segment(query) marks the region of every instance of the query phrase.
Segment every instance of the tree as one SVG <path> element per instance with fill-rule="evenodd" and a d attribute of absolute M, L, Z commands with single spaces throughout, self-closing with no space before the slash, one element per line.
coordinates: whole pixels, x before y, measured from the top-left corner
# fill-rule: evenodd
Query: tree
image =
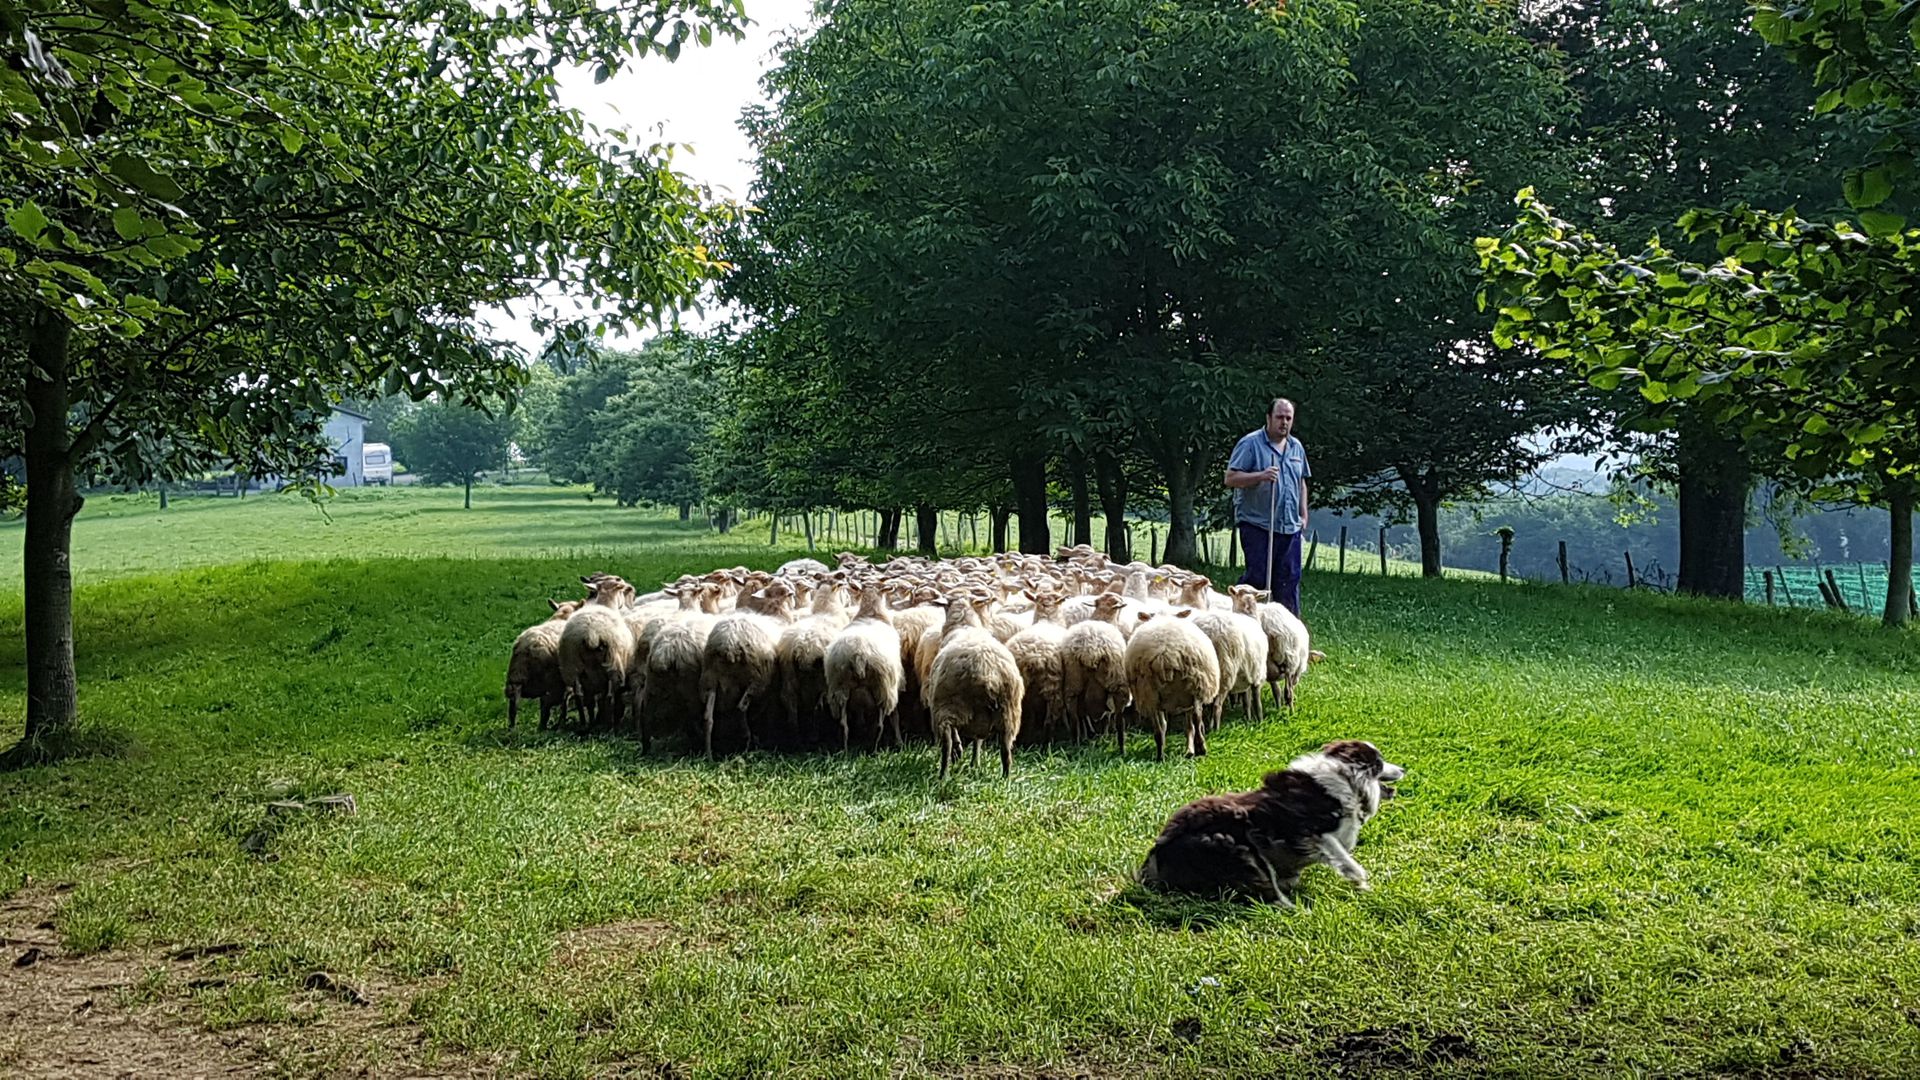
<path fill-rule="evenodd" d="M 610 72 L 639 51 L 677 55 L 685 40 L 737 29 L 738 12 L 697 0 L 665 4 L 500 6 L 490 15 L 450 0 L 412 0 L 378 11 L 332 2 L 270 9 L 192 0 L 157 7 L 29 2 L 0 19 L 0 41 L 26 62 L 0 71 L 11 120 L 0 131 L 7 171 L 0 189 L 0 383 L 20 389 L 0 430 L 0 457 L 23 453 L 27 471 L 25 573 L 29 743 L 68 726 L 76 714 L 68 543 L 81 468 L 136 484 L 214 455 L 253 473 L 303 474 L 331 402 L 378 392 L 477 399 L 509 392 L 525 378 L 514 352 L 484 338 L 472 314 L 555 284 L 596 295 L 598 327 L 631 323 L 690 297 L 717 265 L 704 243 L 726 213 L 667 167 L 666 150 L 601 139 L 556 102 L 558 63 L 585 63 Z"/>
<path fill-rule="evenodd" d="M 1550 75 L 1507 19 L 1470 4 L 1309 0 L 1291 5 L 1119 0 L 1066 6 L 1001 2 L 961 5 L 840 0 L 818 31 L 789 45 L 768 81 L 777 105 L 748 122 L 762 158 L 751 237 L 729 288 L 767 323 L 808 325 L 779 362 L 817 366 L 841 405 L 959 461 L 996 458 L 1020 515 L 1022 550 L 1045 551 L 1048 468 L 1061 457 L 1118 495 L 1119 462 L 1136 454 L 1155 463 L 1169 506 L 1168 559 L 1195 558 L 1194 503 L 1259 405 L 1300 369 L 1300 356 L 1338 333 L 1375 329 L 1398 298 L 1381 273 L 1417 278 L 1434 267 L 1432 238 L 1447 235 L 1444 206 L 1472 181 L 1479 151 L 1450 158 L 1423 129 L 1437 108 L 1455 128 L 1539 139 L 1535 101 L 1553 90 Z M 1390 54 L 1436 36 L 1426 55 L 1452 72 L 1420 90 L 1396 88 Z M 1442 271 L 1455 312 L 1469 312 L 1465 229 L 1450 238 L 1454 265 Z M 916 397 L 892 398 L 883 389 L 898 378 L 925 389 Z M 1125 451 L 1088 435 L 1097 428 L 1124 435 Z M 1512 123 L 1487 122 L 1488 109 L 1512 109 Z M 1351 63 L 1365 54 L 1369 77 L 1357 80 Z"/>
<path fill-rule="evenodd" d="M 504 467 L 515 422 L 510 415 L 490 415 L 475 408 L 437 399 L 407 414 L 394 426 L 395 456 L 428 483 L 456 483 L 464 486 L 464 507 L 471 509 L 471 489 L 474 479 L 485 470 Z"/>
<path fill-rule="evenodd" d="M 1688 208 L 1748 204 L 1824 208 L 1838 204 L 1838 174 L 1866 145 L 1858 125 L 1841 125 L 1815 115 L 1815 92 L 1790 58 L 1756 31 L 1747 0 L 1702 0 L 1681 4 L 1650 0 L 1580 0 L 1543 7 L 1538 32 L 1561 52 L 1582 109 L 1567 133 L 1576 161 L 1583 163 L 1579 188 L 1549 195 L 1576 205 L 1597 236 L 1633 248 Z M 1679 589 L 1691 593 L 1738 600 L 1744 593 L 1746 507 L 1756 476 L 1770 475 L 1780 454 L 1768 443 L 1742 443 L 1683 399 L 1654 403 L 1630 393 L 1604 396 L 1597 419 L 1613 427 L 1617 440 L 1634 446 L 1634 469 L 1676 490 L 1680 536 Z"/>
<path fill-rule="evenodd" d="M 1890 508 L 1893 532 L 1884 622 L 1894 627 L 1908 622 L 1914 501 L 1920 485 L 1920 356 L 1913 347 L 1920 325 L 1920 229 L 1872 237 L 1846 223 L 1825 224 L 1746 208 L 1690 211 L 1679 220 L 1683 237 L 1719 252 L 1721 260 L 1707 265 L 1678 256 L 1656 238 L 1632 257 L 1558 219 L 1529 192 L 1522 192 L 1520 219 L 1501 237 L 1480 240 L 1488 305 L 1498 310 L 1501 343 L 1519 341 L 1581 365 L 1602 386 L 1631 385 L 1652 403 L 1689 399 L 1711 419 L 1749 435 L 1765 433 L 1784 442 L 1784 455 L 1802 482 L 1825 494 L 1844 492 Z"/>

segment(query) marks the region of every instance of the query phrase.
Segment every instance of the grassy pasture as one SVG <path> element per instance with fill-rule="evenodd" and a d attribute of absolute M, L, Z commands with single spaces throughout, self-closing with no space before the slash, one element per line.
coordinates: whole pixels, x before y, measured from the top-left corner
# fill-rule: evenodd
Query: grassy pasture
<path fill-rule="evenodd" d="M 1228 725 L 1203 761 L 1154 764 L 1145 738 L 1121 761 L 1108 746 L 1020 752 L 1011 784 L 984 766 L 939 786 L 931 748 L 848 758 L 754 756 L 711 764 L 612 740 L 505 730 L 499 684 L 511 636 L 591 567 L 645 582 L 718 564 L 770 565 L 794 553 L 749 530 L 727 541 L 655 516 L 539 489 L 478 495 L 473 514 L 431 512 L 431 492 L 386 492 L 334 504 L 331 524 L 295 501 L 90 505 L 76 526 L 80 663 L 87 723 L 129 741 L 127 752 L 0 773 L 0 894 L 64 882 L 56 932 L 73 953 L 236 942 L 245 947 L 186 973 L 161 962 L 128 995 L 133 1006 L 166 1004 L 221 1032 L 342 1029 L 360 1013 L 417 1025 L 447 1068 L 478 1059 L 513 1073 L 858 1076 L 1016 1073 L 1206 1076 L 1383 1071 L 1470 1075 L 1754 1074 L 1904 1076 L 1920 1046 L 1920 639 L 1823 612 L 1745 609 L 1600 589 L 1314 573 L 1306 585 L 1309 618 L 1330 659 L 1310 674 L 1297 713 Z M 1125 885 L 1167 811 L 1197 794 L 1246 786 L 1294 753 L 1335 737 L 1370 737 L 1412 774 L 1358 849 L 1377 891 L 1357 895 L 1325 869 L 1308 873 L 1309 912 L 1162 902 Z M 0 597 L 0 742 L 16 737 L 25 703 L 17 578 Z M 357 816 L 295 819 L 264 840 L 265 859 L 242 850 L 272 798 L 350 791 Z M 313 1000 L 302 984 L 319 969 L 370 989 L 368 1005 Z M 277 1065 L 299 1076 L 340 1067 L 291 1040 Z M 7 525 L 4 564 L 17 575 L 18 525 Z"/>

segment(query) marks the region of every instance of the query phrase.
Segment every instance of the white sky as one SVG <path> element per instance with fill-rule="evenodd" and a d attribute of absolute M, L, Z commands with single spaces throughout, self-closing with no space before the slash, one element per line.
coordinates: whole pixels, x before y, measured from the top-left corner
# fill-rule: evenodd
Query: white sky
<path fill-rule="evenodd" d="M 753 176 L 751 149 L 737 122 L 744 107 L 764 100 L 758 83 L 780 38 L 810 22 L 811 0 L 746 0 L 747 15 L 754 21 L 740 41 L 717 36 L 712 47 L 701 48 L 691 41 L 675 63 L 653 55 L 632 64 L 604 83 L 594 84 L 590 71 L 578 70 L 562 74 L 562 104 L 580 110 L 587 121 L 605 128 L 625 127 L 644 142 L 665 141 L 682 144 L 673 161 L 676 170 L 714 187 L 716 197 L 746 201 Z M 485 312 L 483 320 L 534 356 L 543 343 L 517 307 L 513 313 Z M 689 311 L 682 324 L 698 328 L 701 318 Z"/>

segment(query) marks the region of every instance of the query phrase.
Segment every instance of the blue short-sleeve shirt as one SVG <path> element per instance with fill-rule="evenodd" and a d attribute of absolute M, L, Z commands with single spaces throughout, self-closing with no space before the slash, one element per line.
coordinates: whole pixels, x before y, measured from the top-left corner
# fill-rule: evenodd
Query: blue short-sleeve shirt
<path fill-rule="evenodd" d="M 1297 533 L 1304 528 L 1300 483 L 1311 474 L 1304 448 L 1298 439 L 1289 434 L 1280 448 L 1269 440 L 1264 426 L 1241 438 L 1233 449 L 1228 466 L 1233 471 L 1260 472 L 1278 463 L 1281 468 L 1277 496 L 1273 485 L 1264 483 L 1250 488 L 1236 489 L 1236 520 L 1269 528 L 1269 511 L 1273 513 L 1272 530 L 1281 534 Z"/>

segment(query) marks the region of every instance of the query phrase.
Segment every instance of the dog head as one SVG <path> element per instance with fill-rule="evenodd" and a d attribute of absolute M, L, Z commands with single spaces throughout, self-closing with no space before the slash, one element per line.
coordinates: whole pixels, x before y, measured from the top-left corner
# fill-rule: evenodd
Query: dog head
<path fill-rule="evenodd" d="M 1402 766 L 1386 761 L 1374 745 L 1362 740 L 1343 740 L 1325 744 L 1320 755 L 1338 764 L 1348 775 L 1361 795 L 1369 817 L 1382 802 L 1398 794 L 1392 784 L 1405 777 L 1406 771 Z"/>

